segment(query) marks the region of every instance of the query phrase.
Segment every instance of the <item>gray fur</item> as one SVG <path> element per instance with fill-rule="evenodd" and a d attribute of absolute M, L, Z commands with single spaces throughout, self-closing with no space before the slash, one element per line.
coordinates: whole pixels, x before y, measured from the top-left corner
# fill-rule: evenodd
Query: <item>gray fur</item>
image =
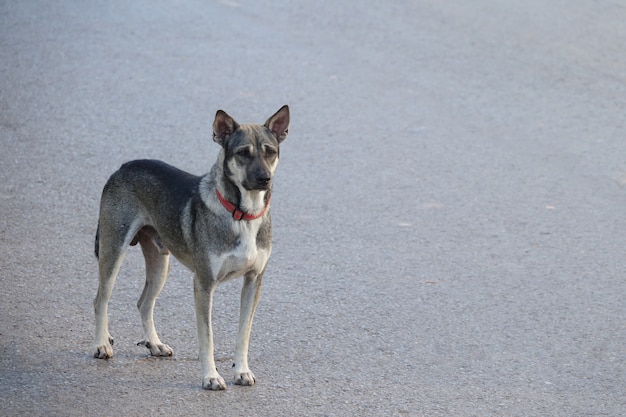
<path fill-rule="evenodd" d="M 239 327 L 235 356 L 235 384 L 253 385 L 256 379 L 248 367 L 247 356 L 252 319 L 259 298 L 262 278 L 271 250 L 271 218 L 268 205 L 271 196 L 272 180 L 278 161 L 280 143 L 287 137 L 289 122 L 289 108 L 284 106 L 263 125 L 240 125 L 224 112 L 218 111 L 213 125 L 214 139 L 222 148 L 217 160 L 207 175 L 195 176 L 159 161 L 139 160 L 126 163 L 110 177 L 103 190 L 94 250 L 99 262 L 99 287 L 94 303 L 96 319 L 96 335 L 94 357 L 104 359 L 112 357 L 113 340 L 108 331 L 107 308 L 116 276 L 128 246 L 140 243 L 146 264 L 146 284 L 138 303 L 145 335 L 140 345 L 145 345 L 153 356 L 172 356 L 173 350 L 159 339 L 154 326 L 153 313 L 155 301 L 167 277 L 170 252 L 194 273 L 194 294 L 204 389 L 225 390 L 226 383 L 216 370 L 213 355 L 213 339 L 211 322 L 212 296 L 218 283 L 240 276 L 244 276 Z M 250 220 L 236 220 L 218 200 L 216 189 L 230 202 L 243 212 L 262 217 Z"/>

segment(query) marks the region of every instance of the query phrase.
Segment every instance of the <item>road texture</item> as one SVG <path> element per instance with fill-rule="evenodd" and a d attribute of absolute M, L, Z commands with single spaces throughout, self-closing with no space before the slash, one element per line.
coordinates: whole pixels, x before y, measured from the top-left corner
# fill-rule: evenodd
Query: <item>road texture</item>
<path fill-rule="evenodd" d="M 270 1 L 266 0 L 92 1 L 0 1 L 0 415 L 41 416 L 207 416 L 626 416 L 626 5 L 617 0 L 529 1 Z M 258 384 L 248 389 L 230 384 L 225 393 L 201 390 L 190 272 L 175 262 L 156 308 L 156 323 L 162 339 L 176 350 L 173 359 L 152 359 L 137 343 L 143 336 L 135 304 L 142 289 L 143 262 L 138 248 L 131 249 L 116 284 L 110 308 L 111 333 L 116 337 L 115 358 L 104 362 L 89 357 L 94 331 L 92 302 L 98 284 L 93 245 L 100 192 L 108 176 L 125 161 L 137 158 L 159 158 L 198 174 L 208 171 L 219 151 L 211 139 L 211 122 L 220 107 L 242 122 L 262 122 L 285 103 L 293 111 L 290 136 L 283 145 L 273 201 L 274 247 L 253 329 L 250 360 Z M 214 318 L 219 371 L 230 380 L 240 282 L 232 282 L 218 289 Z"/>

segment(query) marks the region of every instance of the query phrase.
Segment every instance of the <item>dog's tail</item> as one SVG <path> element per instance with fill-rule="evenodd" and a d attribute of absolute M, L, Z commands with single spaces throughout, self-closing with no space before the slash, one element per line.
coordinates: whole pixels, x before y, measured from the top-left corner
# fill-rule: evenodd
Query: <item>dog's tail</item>
<path fill-rule="evenodd" d="M 95 237 L 95 246 L 94 251 L 96 258 L 99 258 L 99 221 Z"/>

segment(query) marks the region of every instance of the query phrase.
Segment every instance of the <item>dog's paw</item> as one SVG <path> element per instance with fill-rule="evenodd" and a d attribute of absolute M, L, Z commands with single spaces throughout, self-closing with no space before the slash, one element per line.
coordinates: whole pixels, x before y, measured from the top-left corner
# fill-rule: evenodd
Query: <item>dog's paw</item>
<path fill-rule="evenodd" d="M 156 343 L 146 342 L 145 340 L 137 343 L 138 346 L 144 346 L 149 349 L 152 356 L 160 357 L 164 357 L 173 356 L 173 349 L 167 345 L 162 343 Z"/>
<path fill-rule="evenodd" d="M 235 375 L 235 384 L 238 385 L 246 386 L 250 386 L 254 385 L 256 381 L 254 376 L 252 372 L 248 371 L 249 372 L 242 372 Z"/>
<path fill-rule="evenodd" d="M 217 391 L 222 390 L 226 390 L 227 386 L 225 381 L 222 377 L 218 375 L 217 377 L 206 377 L 203 379 L 203 383 L 202 385 L 204 389 L 209 390 Z"/>
<path fill-rule="evenodd" d="M 100 359 L 108 359 L 113 357 L 113 350 L 112 346 L 114 342 L 112 337 L 108 336 L 107 342 L 95 346 L 93 357 Z"/>

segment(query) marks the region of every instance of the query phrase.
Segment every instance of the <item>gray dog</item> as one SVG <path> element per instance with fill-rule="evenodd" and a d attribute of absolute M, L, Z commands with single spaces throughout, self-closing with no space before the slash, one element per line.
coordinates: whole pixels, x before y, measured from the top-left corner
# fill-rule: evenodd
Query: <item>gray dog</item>
<path fill-rule="evenodd" d="M 103 190 L 94 251 L 99 260 L 99 287 L 94 303 L 96 321 L 95 358 L 106 359 L 112 357 L 113 338 L 109 335 L 107 310 L 115 279 L 128 246 L 140 243 L 146 266 L 146 283 L 138 303 L 145 335 L 141 344 L 147 347 L 153 356 L 172 356 L 173 350 L 159 339 L 153 321 L 155 301 L 167 278 L 170 252 L 194 273 L 194 295 L 200 358 L 202 366 L 203 389 L 222 390 L 227 386 L 215 367 L 211 318 L 213 294 L 218 284 L 243 275 L 239 328 L 234 359 L 235 384 L 253 385 L 256 379 L 248 366 L 248 346 L 254 312 L 259 300 L 262 277 L 271 252 L 271 222 L 269 210 L 273 176 L 278 165 L 280 143 L 288 136 L 289 108 L 284 106 L 263 124 L 239 124 L 222 110 L 217 112 L 213 126 L 213 140 L 223 147 L 209 174 L 197 177 L 159 161 L 139 160 L 126 163 L 110 177 Z"/>

